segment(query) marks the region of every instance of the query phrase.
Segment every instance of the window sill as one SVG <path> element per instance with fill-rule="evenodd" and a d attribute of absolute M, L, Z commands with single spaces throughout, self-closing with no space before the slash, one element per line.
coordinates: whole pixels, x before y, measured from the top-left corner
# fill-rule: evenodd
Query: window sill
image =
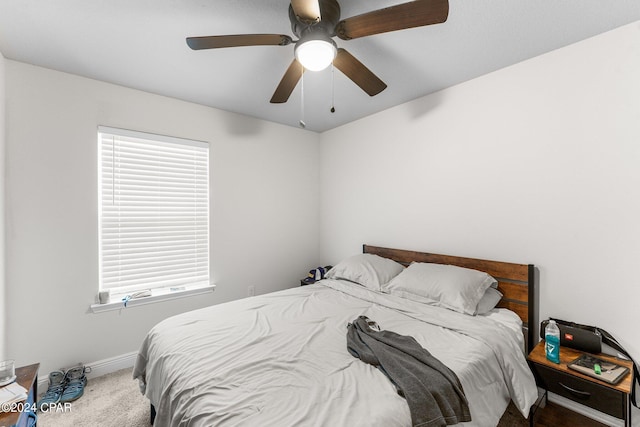
<path fill-rule="evenodd" d="M 167 291 L 146 297 L 144 297 L 128 300 L 126 308 L 123 303 L 123 302 L 119 299 L 103 304 L 93 304 L 89 307 L 92 313 L 98 313 L 123 309 L 127 309 L 143 305 L 152 304 L 165 301 L 209 293 L 215 291 L 215 285 L 211 285 L 200 287 L 176 291 Z"/>

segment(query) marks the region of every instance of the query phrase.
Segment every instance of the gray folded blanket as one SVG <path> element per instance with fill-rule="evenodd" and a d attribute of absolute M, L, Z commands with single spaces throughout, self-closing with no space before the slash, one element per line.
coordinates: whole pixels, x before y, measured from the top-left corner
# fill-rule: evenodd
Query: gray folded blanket
<path fill-rule="evenodd" d="M 377 367 L 391 380 L 398 390 L 399 394 L 405 398 L 409 406 L 413 427 L 444 426 L 471 421 L 468 403 L 461 384 L 456 374 L 417 343 L 413 337 L 400 335 L 390 331 L 371 329 L 377 325 L 365 316 L 360 316 L 348 325 L 347 338 L 347 348 L 350 353 L 364 362 Z"/>

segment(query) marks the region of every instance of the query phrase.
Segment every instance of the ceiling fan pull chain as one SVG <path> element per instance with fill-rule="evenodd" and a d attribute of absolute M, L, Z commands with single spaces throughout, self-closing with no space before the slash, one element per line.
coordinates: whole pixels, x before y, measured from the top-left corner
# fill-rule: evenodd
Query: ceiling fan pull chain
<path fill-rule="evenodd" d="M 332 89 L 331 94 L 331 106 L 330 111 L 331 113 L 335 113 L 335 107 L 334 102 L 335 104 L 335 98 L 334 94 L 335 94 L 334 74 L 335 68 L 332 62 L 331 67 L 331 81 L 332 79 L 331 86 Z"/>
<path fill-rule="evenodd" d="M 302 129 L 306 128 L 306 124 L 304 121 L 304 69 L 302 69 L 302 73 L 300 81 L 301 83 L 301 105 L 299 125 Z"/>

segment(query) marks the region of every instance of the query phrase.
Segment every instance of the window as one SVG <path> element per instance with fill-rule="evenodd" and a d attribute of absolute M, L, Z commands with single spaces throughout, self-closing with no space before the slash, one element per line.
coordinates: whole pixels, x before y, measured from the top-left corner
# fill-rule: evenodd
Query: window
<path fill-rule="evenodd" d="M 210 285 L 209 276 L 209 198 L 208 143 L 103 127 L 98 127 L 99 225 L 99 291 L 110 291 L 111 295 L 131 295 L 137 292 L 149 290 L 154 295 L 180 290 L 187 290 Z"/>

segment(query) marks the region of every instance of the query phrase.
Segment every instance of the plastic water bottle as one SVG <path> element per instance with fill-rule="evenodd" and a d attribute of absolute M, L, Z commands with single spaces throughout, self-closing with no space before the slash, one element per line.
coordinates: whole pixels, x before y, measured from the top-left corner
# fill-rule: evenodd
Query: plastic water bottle
<path fill-rule="evenodd" d="M 546 358 L 551 361 L 555 363 L 560 363 L 560 331 L 555 321 L 550 319 L 545 329 L 545 346 Z"/>

